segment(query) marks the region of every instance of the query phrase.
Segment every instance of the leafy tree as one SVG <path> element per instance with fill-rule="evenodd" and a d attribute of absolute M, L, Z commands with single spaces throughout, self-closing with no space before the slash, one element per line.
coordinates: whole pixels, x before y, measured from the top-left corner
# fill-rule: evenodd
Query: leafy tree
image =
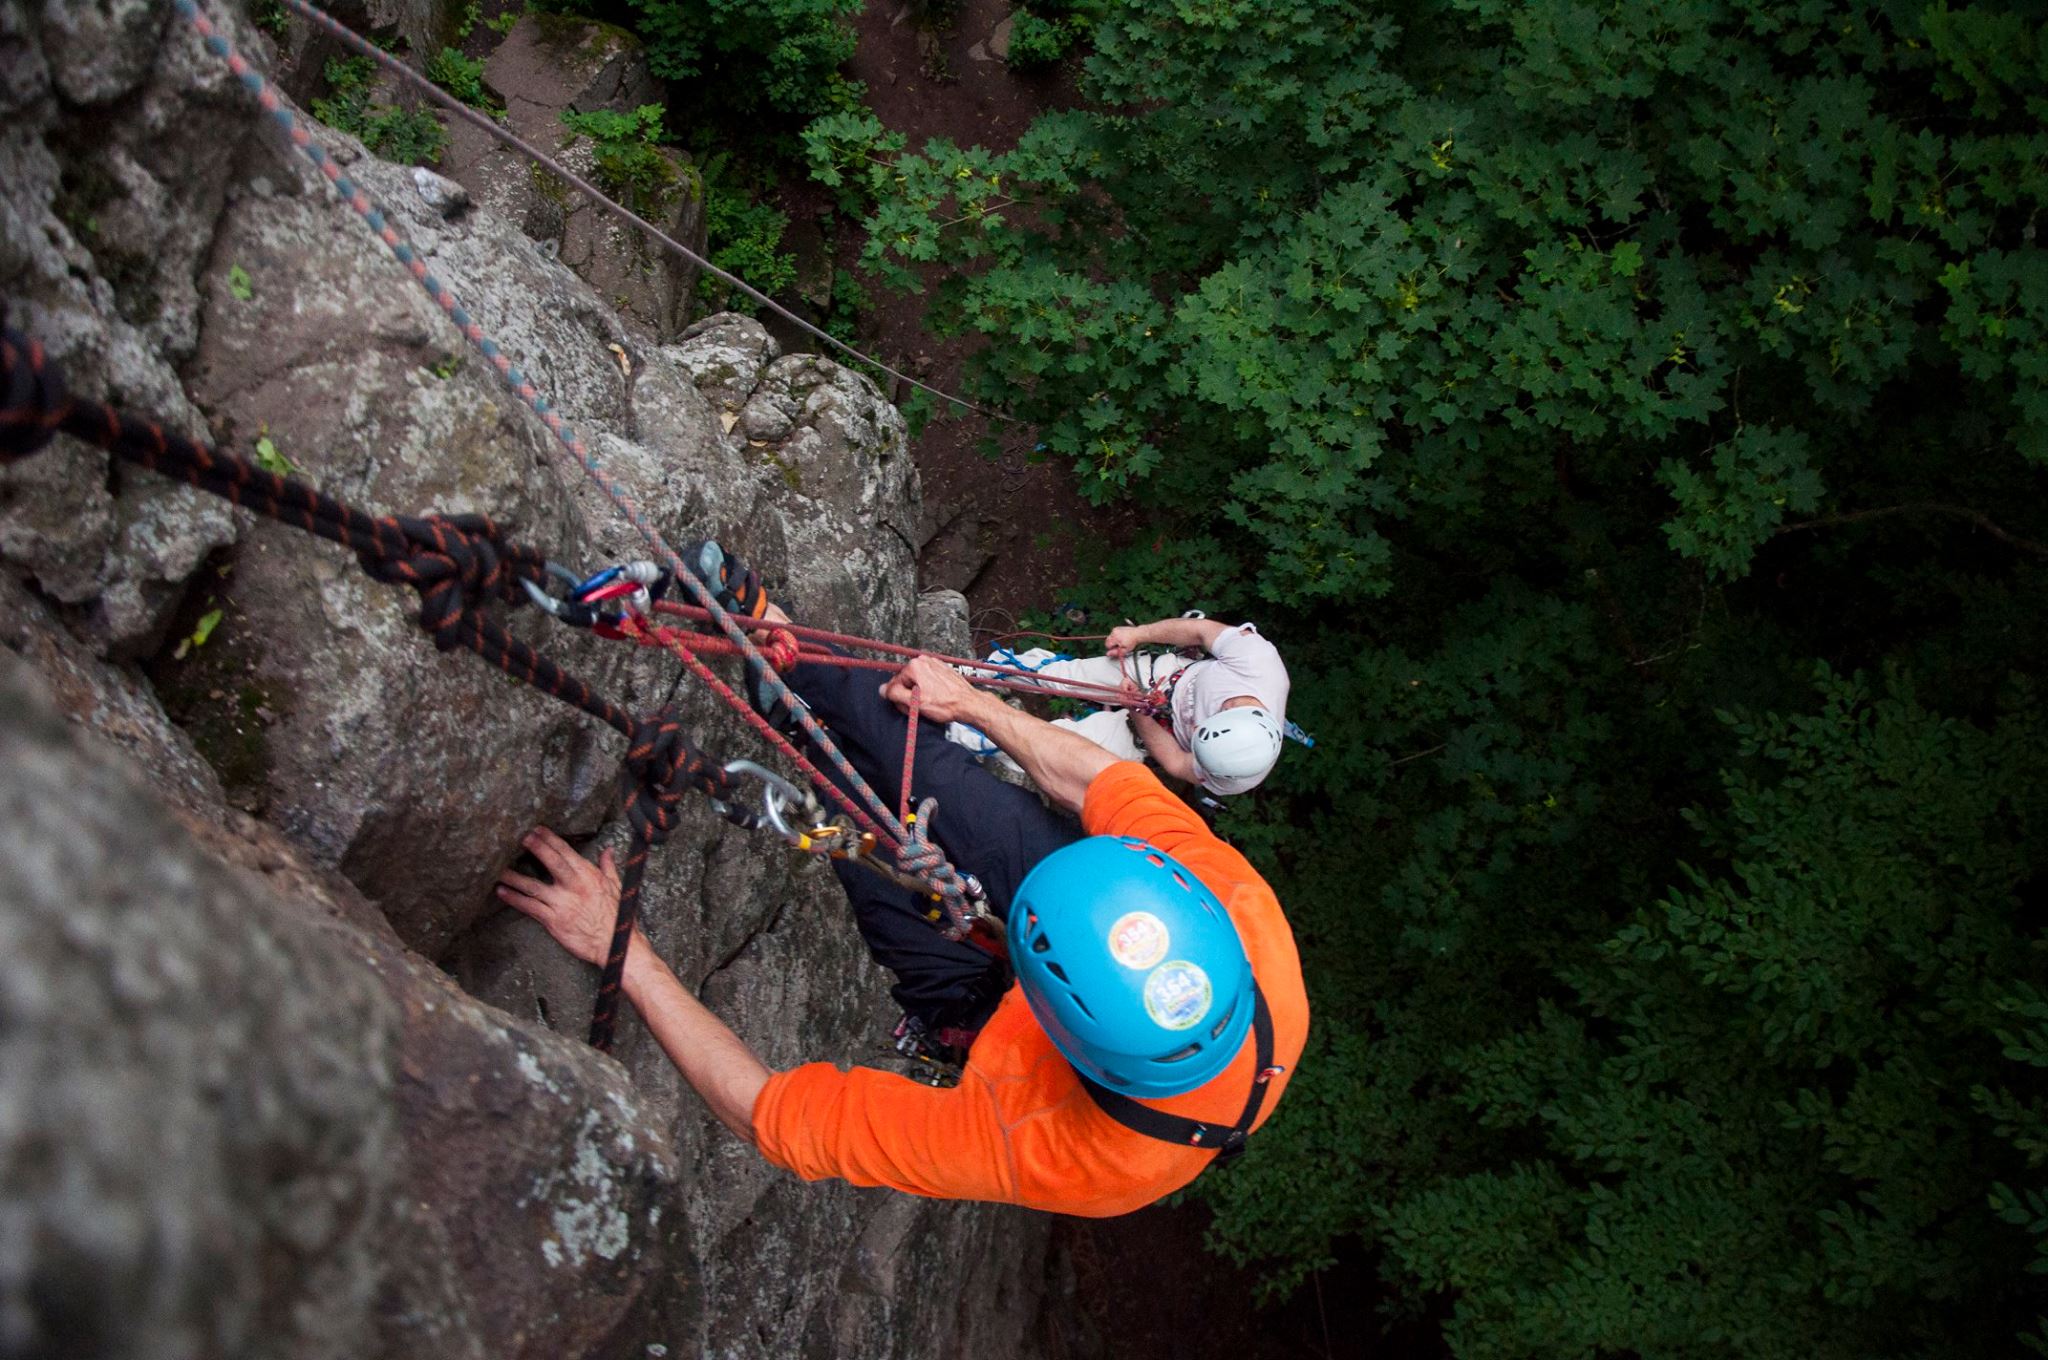
<path fill-rule="evenodd" d="M 813 173 L 867 224 L 866 264 L 890 286 L 931 290 L 935 325 L 980 338 L 974 392 L 1032 420 L 1098 499 L 1142 498 L 1152 527 L 1142 542 L 1078 562 L 1081 594 L 1112 614 L 1196 606 L 1257 617 L 1290 659 L 1296 716 L 1321 739 L 1220 819 L 1279 887 L 1302 944 L 1316 1028 L 1290 1096 L 1240 1169 L 1203 1180 L 1221 1250 L 1265 1263 L 1278 1290 L 1347 1251 L 1371 1248 L 1408 1307 L 1446 1302 L 1460 1355 L 2006 1354 L 2042 1340 L 2048 1211 L 2040 796 L 2048 761 L 2034 699 L 2048 644 L 2040 603 L 2048 554 L 2048 252 L 2036 238 L 2048 185 L 2048 50 L 2039 3 L 1405 1 L 1389 6 L 1170 0 L 1106 7 L 1093 26 L 1082 109 L 1045 115 L 1008 151 L 906 141 L 857 109 L 816 120 L 804 136 Z"/>
<path fill-rule="evenodd" d="M 725 115 L 763 109 L 800 114 L 820 112 L 830 107 L 842 86 L 835 70 L 854 53 L 854 36 L 844 19 L 860 11 L 863 0 L 626 0 L 632 26 L 647 44 L 649 64 L 655 74 L 670 81 L 685 82 L 697 92 L 692 102 Z"/>

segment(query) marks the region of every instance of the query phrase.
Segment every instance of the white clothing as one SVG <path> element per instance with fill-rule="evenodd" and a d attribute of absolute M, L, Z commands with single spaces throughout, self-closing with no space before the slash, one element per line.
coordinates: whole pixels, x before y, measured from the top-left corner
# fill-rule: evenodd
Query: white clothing
<path fill-rule="evenodd" d="M 1194 732 L 1231 698 L 1253 696 L 1282 724 L 1291 683 L 1276 649 L 1248 623 L 1219 634 L 1210 656 L 1191 660 L 1175 652 L 1140 652 L 1123 662 L 1105 655 L 1073 659 L 1040 647 L 1017 653 L 999 648 L 986 658 L 989 662 L 1027 669 L 1045 677 L 1116 686 L 1128 678 L 1148 690 L 1169 679 L 1173 685 L 1169 728 L 1182 749 L 1190 748 Z M 1126 710 L 1103 709 L 1075 718 L 1056 719 L 1053 724 L 1082 735 L 1121 759 L 1145 760 L 1148 754 L 1131 727 Z M 1011 761 L 979 729 L 957 722 L 949 725 L 947 737 L 981 756 Z M 1218 795 L 1240 794 L 1256 786 L 1265 777 L 1211 777 L 1203 774 L 1202 787 Z"/>
<path fill-rule="evenodd" d="M 1257 699 L 1278 724 L 1284 725 L 1291 682 L 1276 648 L 1259 634 L 1254 625 L 1247 623 L 1223 631 L 1210 647 L 1211 656 L 1189 666 L 1175 682 L 1172 697 L 1172 731 L 1184 750 L 1191 747 L 1194 733 L 1231 699 L 1247 696 Z M 1219 797 L 1242 793 L 1258 785 L 1269 771 L 1252 776 L 1212 776 L 1203 771 L 1202 786 Z"/>

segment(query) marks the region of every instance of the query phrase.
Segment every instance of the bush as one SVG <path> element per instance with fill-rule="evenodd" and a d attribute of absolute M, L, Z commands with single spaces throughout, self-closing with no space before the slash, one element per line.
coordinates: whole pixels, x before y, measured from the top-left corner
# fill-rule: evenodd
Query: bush
<path fill-rule="evenodd" d="M 402 164 L 436 165 L 448 139 L 440 120 L 428 109 L 405 109 L 372 101 L 371 96 L 377 73 L 376 63 L 366 57 L 332 57 L 323 69 L 329 89 L 327 97 L 313 99 L 309 107 L 314 117 L 331 127 L 359 138 L 373 155 Z"/>
<path fill-rule="evenodd" d="M 845 19 L 860 12 L 863 0 L 629 0 L 633 26 L 646 44 L 650 67 L 660 78 L 684 84 L 687 99 L 726 116 L 764 110 L 799 115 L 822 112 L 833 106 L 836 68 L 853 55 L 855 39 Z"/>
<path fill-rule="evenodd" d="M 602 189 L 645 217 L 663 214 L 672 203 L 681 179 L 673 163 L 658 147 L 665 137 L 662 108 L 657 105 L 644 105 L 627 114 L 604 109 L 585 113 L 566 111 L 560 117 L 574 140 L 587 137 L 594 143 L 595 181 Z"/>
<path fill-rule="evenodd" d="M 426 63 L 425 73 L 429 79 L 465 104 L 494 115 L 501 112 L 484 85 L 484 62 L 480 59 L 470 58 L 453 48 L 445 46 Z"/>
<path fill-rule="evenodd" d="M 796 275 L 796 257 L 779 249 L 789 218 L 779 210 L 758 200 L 754 193 L 730 180 L 724 156 L 715 156 L 706 161 L 703 172 L 706 235 L 711 263 L 733 274 L 764 294 L 773 295 L 793 286 Z M 707 311 L 731 309 L 753 314 L 759 304 L 718 279 L 708 277 L 699 285 L 699 295 Z"/>
<path fill-rule="evenodd" d="M 1021 70 L 1043 67 L 1056 63 L 1066 54 L 1076 35 L 1075 27 L 1067 21 L 1045 19 L 1030 11 L 1021 10 L 1016 13 L 1005 61 L 1008 66 Z"/>

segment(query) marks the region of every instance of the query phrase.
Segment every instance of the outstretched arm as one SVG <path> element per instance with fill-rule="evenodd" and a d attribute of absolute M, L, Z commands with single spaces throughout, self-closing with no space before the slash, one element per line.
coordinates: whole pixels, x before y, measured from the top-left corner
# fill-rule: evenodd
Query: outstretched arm
<path fill-rule="evenodd" d="M 954 668 L 929 657 L 918 657 L 882 687 L 883 695 L 907 711 L 913 689 L 917 693 L 921 717 L 940 723 L 963 721 L 980 729 L 1024 768 L 1041 790 L 1056 803 L 1078 814 L 1090 783 L 1118 759 L 1093 742 L 1009 706 L 991 694 L 973 688 Z"/>
<path fill-rule="evenodd" d="M 1230 627 L 1214 620 L 1177 617 L 1159 620 L 1143 625 L 1124 625 L 1112 630 L 1104 641 L 1107 655 L 1120 658 L 1145 645 L 1160 645 L 1174 647 L 1199 646 L 1211 651 L 1216 639 Z"/>
<path fill-rule="evenodd" d="M 686 989 L 641 932 L 635 931 L 622 986 L 670 1060 L 721 1121 L 752 1146 L 752 1109 L 771 1073 L 738 1036 Z M 540 922 L 563 947 L 587 963 L 602 964 L 613 933 L 620 883 L 612 852 L 606 849 L 594 866 L 547 828 L 535 828 L 522 842 L 548 870 L 553 882 L 542 882 L 507 870 L 496 889 L 500 898 Z"/>

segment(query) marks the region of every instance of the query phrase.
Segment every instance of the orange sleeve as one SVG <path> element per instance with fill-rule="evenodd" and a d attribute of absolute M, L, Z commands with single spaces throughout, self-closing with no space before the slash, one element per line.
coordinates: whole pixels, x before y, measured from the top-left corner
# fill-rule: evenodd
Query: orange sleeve
<path fill-rule="evenodd" d="M 1146 766 L 1137 762 L 1120 762 L 1101 772 L 1087 788 L 1082 811 L 1083 828 L 1091 835 L 1121 835 L 1141 838 L 1193 870 L 1224 902 L 1231 901 L 1235 887 L 1250 883 L 1267 892 L 1264 881 L 1242 854 L 1215 835 L 1192 808 L 1168 790 Z"/>
<path fill-rule="evenodd" d="M 936 1089 L 898 1074 L 860 1066 L 844 1071 L 828 1063 L 812 1063 L 773 1076 L 757 1098 L 751 1117 L 757 1146 L 767 1160 L 809 1181 L 836 1177 L 860 1186 L 884 1186 L 914 1194 L 946 1198 L 1009 1201 L 1015 1194 L 1015 1176 L 995 1105 L 984 1082 L 970 1076 L 952 1089 Z"/>

